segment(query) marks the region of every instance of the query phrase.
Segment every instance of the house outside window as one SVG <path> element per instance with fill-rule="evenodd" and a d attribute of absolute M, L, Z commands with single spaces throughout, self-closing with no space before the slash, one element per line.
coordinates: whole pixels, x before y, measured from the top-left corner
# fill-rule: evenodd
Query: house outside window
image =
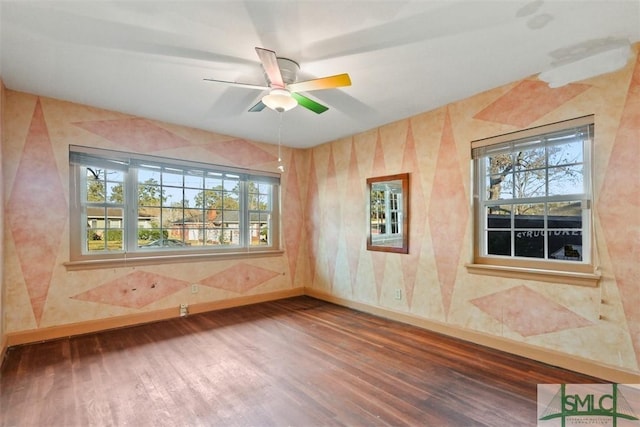
<path fill-rule="evenodd" d="M 279 250 L 279 174 L 244 170 L 199 163 L 82 147 L 70 146 L 71 187 L 73 199 L 71 205 L 71 260 L 116 259 L 127 257 L 156 257 L 191 254 L 210 255 Z"/>
<path fill-rule="evenodd" d="M 594 280 L 593 252 L 591 170 L 591 149 L 594 134 L 593 115 L 472 143 L 474 170 L 474 210 L 475 214 L 474 267 L 487 266 L 494 272 L 511 270 L 561 272 L 566 276 L 585 275 Z M 546 277 L 542 280 L 564 282 L 562 277 Z"/>

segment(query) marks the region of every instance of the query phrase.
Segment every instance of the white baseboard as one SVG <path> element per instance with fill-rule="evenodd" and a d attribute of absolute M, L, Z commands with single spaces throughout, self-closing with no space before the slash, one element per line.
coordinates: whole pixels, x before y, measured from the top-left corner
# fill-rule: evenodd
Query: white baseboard
<path fill-rule="evenodd" d="M 623 384 L 640 384 L 640 374 L 620 368 L 595 362 L 591 360 L 571 355 L 492 335 L 418 317 L 414 315 L 374 306 L 337 297 L 309 288 L 305 288 L 305 295 L 346 307 L 378 316 L 408 324 L 445 335 L 534 360 L 551 365 L 616 383 Z"/>

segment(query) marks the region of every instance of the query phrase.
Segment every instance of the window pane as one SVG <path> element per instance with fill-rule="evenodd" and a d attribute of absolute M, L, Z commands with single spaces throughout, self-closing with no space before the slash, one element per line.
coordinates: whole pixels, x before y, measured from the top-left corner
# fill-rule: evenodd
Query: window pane
<path fill-rule="evenodd" d="M 153 181 L 149 180 L 144 183 L 139 184 L 138 189 L 138 198 L 139 206 L 160 206 L 162 199 L 162 192 L 160 186 L 155 184 Z"/>
<path fill-rule="evenodd" d="M 544 240 L 545 230 L 518 230 L 515 234 L 515 256 L 524 257 L 544 258 Z"/>
<path fill-rule="evenodd" d="M 161 200 L 162 206 L 183 206 L 184 200 L 184 190 L 180 187 L 181 188 L 162 186 L 162 198 Z"/>
<path fill-rule="evenodd" d="M 210 189 L 221 189 L 222 187 L 222 174 L 208 173 L 205 177 L 205 188 Z"/>
<path fill-rule="evenodd" d="M 204 202 L 204 206 L 208 208 L 222 208 L 222 190 L 206 190 L 204 197 L 205 201 Z"/>
<path fill-rule="evenodd" d="M 545 196 L 546 190 L 545 186 L 546 182 L 545 169 L 538 169 L 536 170 L 529 170 L 516 173 L 514 177 L 515 183 L 515 198 L 526 198 L 541 197 Z"/>
<path fill-rule="evenodd" d="M 180 247 L 187 246 L 188 236 L 188 229 L 182 227 L 180 228 L 167 228 L 167 234 L 168 238 L 163 242 L 163 246 L 168 247 Z"/>
<path fill-rule="evenodd" d="M 218 227 L 212 227 L 210 228 L 205 228 L 203 238 L 205 246 L 206 245 L 219 245 L 220 243 L 221 229 Z"/>
<path fill-rule="evenodd" d="M 498 205 L 494 206 L 487 207 L 487 228 L 511 228 L 511 213 L 512 205 Z"/>
<path fill-rule="evenodd" d="M 519 204 L 513 206 L 514 212 L 514 226 L 519 229 L 526 228 L 544 228 L 545 211 L 543 202 L 538 204 Z"/>
<path fill-rule="evenodd" d="M 548 148 L 548 162 L 549 166 L 569 165 L 579 163 L 583 163 L 583 145 L 582 140 L 574 140 L 572 141 L 568 141 L 562 144 L 554 145 L 550 145 Z"/>
<path fill-rule="evenodd" d="M 200 209 L 184 209 L 184 220 L 186 224 L 192 224 L 192 226 L 199 225 L 204 223 L 204 211 Z"/>
<path fill-rule="evenodd" d="M 138 246 L 142 246 L 152 241 L 163 237 L 162 230 L 156 227 L 153 227 L 153 224 L 146 223 L 148 224 L 144 224 L 144 227 L 138 227 Z"/>
<path fill-rule="evenodd" d="M 84 249 L 89 252 L 94 251 L 102 251 L 106 249 L 105 229 L 107 221 L 106 208 L 100 207 L 87 207 L 87 244 Z"/>
<path fill-rule="evenodd" d="M 569 201 L 565 202 L 556 202 L 548 204 L 548 228 L 566 228 L 570 229 L 577 228 L 582 228 L 582 203 L 579 201 Z"/>
<path fill-rule="evenodd" d="M 157 207 L 140 207 L 138 210 L 138 227 L 146 227 L 141 224 L 155 224 L 155 227 L 159 225 L 161 221 L 161 209 Z"/>
<path fill-rule="evenodd" d="M 86 172 L 86 201 L 93 202 L 104 202 L 106 197 L 105 192 L 105 170 L 92 168 L 87 167 Z"/>
<path fill-rule="evenodd" d="M 511 255 L 511 231 L 489 231 L 487 234 L 487 250 L 488 254 L 493 255 L 504 255 L 508 256 Z"/>
<path fill-rule="evenodd" d="M 205 220 L 207 224 L 211 225 L 215 222 L 218 215 L 217 211 L 212 209 L 210 210 L 205 210 L 203 213 Z"/>
<path fill-rule="evenodd" d="M 580 231 L 562 232 L 555 231 L 550 233 L 549 244 L 549 258 L 554 259 L 570 261 L 582 261 L 583 256 L 582 251 L 582 237 Z"/>
<path fill-rule="evenodd" d="M 250 234 L 250 245 L 264 245 L 268 244 L 269 230 L 269 226 L 270 216 L 265 213 L 255 213 L 251 215 Z"/>
<path fill-rule="evenodd" d="M 224 181 L 223 182 L 223 189 L 229 191 L 237 191 L 239 188 L 239 179 L 235 177 L 225 177 Z"/>
<path fill-rule="evenodd" d="M 190 170 L 187 174 L 184 175 L 184 186 L 190 188 L 196 188 L 200 189 L 203 188 L 203 171 Z"/>
<path fill-rule="evenodd" d="M 123 243 L 123 220 L 124 210 L 121 208 L 110 208 L 106 210 L 108 216 L 105 229 L 106 234 L 105 234 L 107 250 L 121 250 L 124 248 Z"/>
<path fill-rule="evenodd" d="M 107 182 L 107 200 L 112 203 L 116 203 L 120 204 L 124 203 L 124 199 L 123 186 L 122 182 Z"/>
<path fill-rule="evenodd" d="M 105 208 L 91 207 L 87 209 L 87 243 L 85 250 L 89 252 L 98 251 L 121 251 L 123 248 L 123 210 L 119 208 Z"/>
<path fill-rule="evenodd" d="M 184 189 L 184 207 L 194 207 L 198 206 L 198 201 L 201 200 L 202 194 L 202 189 Z"/>
<path fill-rule="evenodd" d="M 546 167 L 546 152 L 544 146 L 536 143 L 534 147 L 525 149 L 518 148 L 518 152 L 515 155 L 515 169 L 519 172 L 538 169 Z"/>
<path fill-rule="evenodd" d="M 505 174 L 513 170 L 513 155 L 509 153 L 493 154 L 486 158 L 486 163 L 485 175 Z"/>
<path fill-rule="evenodd" d="M 148 166 L 150 167 L 146 167 L 138 169 L 138 183 L 145 183 L 152 182 L 159 185 L 161 178 L 161 169 L 158 167 L 154 167 Z"/>
<path fill-rule="evenodd" d="M 559 195 L 580 194 L 584 192 L 583 185 L 583 165 L 576 165 L 574 166 L 569 166 L 549 168 L 549 196 Z"/>
<path fill-rule="evenodd" d="M 255 193 L 249 193 L 249 204 L 248 208 L 251 210 L 258 210 L 260 204 L 259 195 Z"/>
<path fill-rule="evenodd" d="M 221 235 L 219 239 L 219 243 L 223 245 L 238 245 L 240 240 L 239 232 L 238 228 L 234 223 L 229 225 L 224 225 L 221 229 Z"/>
<path fill-rule="evenodd" d="M 85 251 L 89 252 L 104 251 L 106 248 L 106 241 L 103 237 L 105 233 L 104 229 L 92 228 L 87 228 L 87 246 L 85 247 Z"/>
<path fill-rule="evenodd" d="M 106 230 L 106 249 L 111 250 L 120 251 L 124 249 L 123 230 L 118 228 L 110 228 Z"/>
<path fill-rule="evenodd" d="M 184 212 L 182 208 L 162 208 L 162 222 L 164 226 L 170 226 L 177 223 L 184 223 Z"/>
<path fill-rule="evenodd" d="M 271 184 L 263 183 L 259 182 L 255 182 L 255 184 L 259 193 L 264 194 L 265 194 L 269 193 L 271 188 Z"/>
<path fill-rule="evenodd" d="M 485 171 L 486 179 L 485 186 L 487 193 L 487 199 L 492 200 L 509 199 L 513 198 L 513 176 L 514 162 L 512 153 L 493 154 L 485 160 Z"/>
<path fill-rule="evenodd" d="M 183 172 L 180 170 L 165 168 L 162 173 L 162 186 L 172 186 L 183 187 Z"/>
<path fill-rule="evenodd" d="M 505 175 L 494 175 L 488 176 L 486 180 L 487 196 L 487 200 L 496 200 L 509 199 L 513 198 L 513 175 L 509 173 Z"/>
<path fill-rule="evenodd" d="M 222 195 L 223 199 L 222 200 L 222 207 L 225 209 L 239 209 L 239 193 L 234 191 L 224 191 Z"/>
<path fill-rule="evenodd" d="M 107 173 L 107 181 L 114 182 L 120 182 L 120 183 L 124 182 L 125 173 L 123 171 L 117 170 L 113 170 L 109 169 Z"/>

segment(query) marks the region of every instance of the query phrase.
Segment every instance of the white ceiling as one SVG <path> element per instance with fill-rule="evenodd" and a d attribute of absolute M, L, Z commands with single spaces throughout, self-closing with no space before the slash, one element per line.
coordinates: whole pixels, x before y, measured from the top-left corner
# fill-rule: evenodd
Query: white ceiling
<path fill-rule="evenodd" d="M 311 92 L 305 95 L 331 108 L 320 116 L 300 106 L 282 115 L 281 142 L 290 147 L 310 147 L 424 112 L 471 95 L 548 70 L 555 63 L 591 54 L 612 43 L 640 41 L 640 0 L 569 1 L 549 0 L 519 1 L 450 0 L 252 1 L 229 0 L 207 1 L 0 1 L 0 74 L 7 88 L 268 143 L 278 143 L 279 113 L 266 109 L 259 113 L 246 112 L 264 94 L 260 91 L 203 81 L 205 77 L 263 85 L 265 81 L 254 47 L 266 47 L 301 64 L 298 81 L 348 72 L 353 82 L 351 87 Z"/>

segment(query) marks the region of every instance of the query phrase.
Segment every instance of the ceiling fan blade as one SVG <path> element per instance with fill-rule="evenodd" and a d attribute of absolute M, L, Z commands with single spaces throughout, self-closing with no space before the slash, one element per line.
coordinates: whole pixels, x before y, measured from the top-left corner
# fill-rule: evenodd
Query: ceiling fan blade
<path fill-rule="evenodd" d="M 263 110 L 266 106 L 261 100 L 253 106 L 247 111 L 249 112 L 259 112 Z"/>
<path fill-rule="evenodd" d="M 269 90 L 270 88 L 268 86 L 256 85 L 244 83 L 228 81 L 213 79 L 208 78 L 204 78 L 203 80 L 208 81 L 227 84 L 228 85 L 244 88 L 251 89 L 265 90 Z"/>
<path fill-rule="evenodd" d="M 320 114 L 328 110 L 328 107 L 318 103 L 304 96 L 294 92 L 292 92 L 291 95 L 298 103 L 300 105 L 318 114 Z"/>
<path fill-rule="evenodd" d="M 285 88 L 285 86 L 279 66 L 277 61 L 277 57 L 275 52 L 267 49 L 256 47 L 255 49 L 259 57 L 265 72 L 268 78 L 271 87 Z"/>
<path fill-rule="evenodd" d="M 336 87 L 351 86 L 351 81 L 349 75 L 345 73 L 337 75 L 321 78 L 306 81 L 294 83 L 287 86 L 287 89 L 294 92 L 306 92 L 316 90 L 336 88 Z"/>

